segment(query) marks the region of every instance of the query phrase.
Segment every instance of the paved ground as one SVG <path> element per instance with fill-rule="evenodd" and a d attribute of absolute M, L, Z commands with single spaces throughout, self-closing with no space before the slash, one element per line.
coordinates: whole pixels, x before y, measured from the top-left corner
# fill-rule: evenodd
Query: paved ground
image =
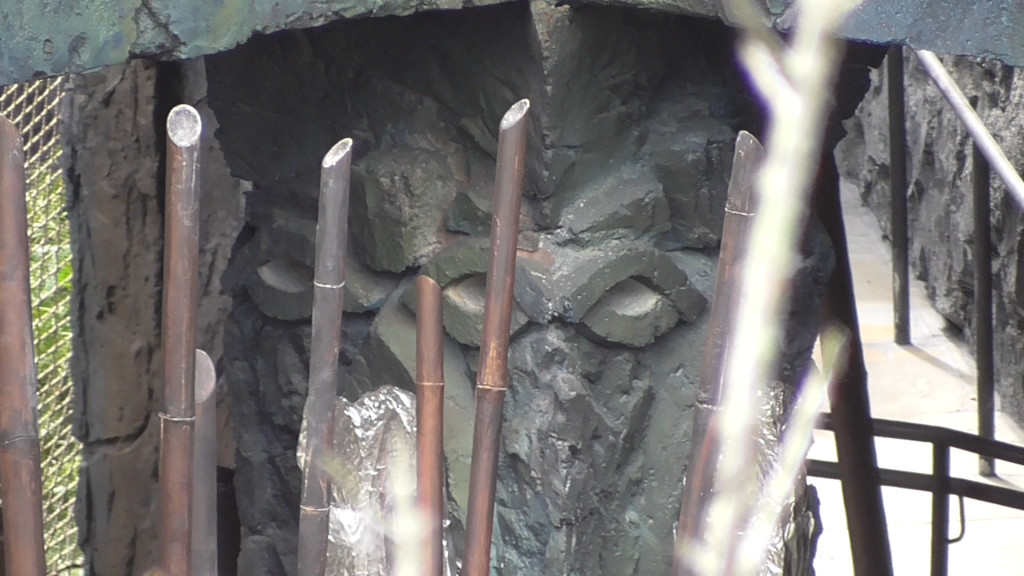
<path fill-rule="evenodd" d="M 877 222 L 852 191 L 844 191 L 846 218 L 865 355 L 869 370 L 872 410 L 875 417 L 932 424 L 976 433 L 976 405 L 973 360 L 961 343 L 949 340 L 943 332 L 943 319 L 929 306 L 922 283 L 914 282 L 911 288 L 912 346 L 902 347 L 893 344 L 891 275 L 888 245 L 883 242 Z M 1024 512 L 970 500 L 966 500 L 967 529 L 963 540 L 950 546 L 949 575 L 975 575 L 1024 576 Z M 896 576 L 929 575 L 931 494 L 892 488 L 883 489 Z M 825 531 L 819 542 L 815 568 L 820 576 L 853 575 L 839 482 L 814 478 L 810 480 L 819 489 Z M 881 467 L 928 473 L 931 468 L 931 445 L 881 439 L 875 442 Z M 977 458 L 954 450 L 951 457 L 953 476 L 977 480 Z M 1024 445 L 1024 433 L 1002 413 L 997 415 L 997 439 Z M 999 463 L 995 482 L 1024 488 L 1024 467 Z M 834 442 L 830 433 L 820 432 L 810 454 L 813 458 L 834 460 Z M 955 497 L 951 501 L 950 535 L 959 533 L 959 514 Z"/>

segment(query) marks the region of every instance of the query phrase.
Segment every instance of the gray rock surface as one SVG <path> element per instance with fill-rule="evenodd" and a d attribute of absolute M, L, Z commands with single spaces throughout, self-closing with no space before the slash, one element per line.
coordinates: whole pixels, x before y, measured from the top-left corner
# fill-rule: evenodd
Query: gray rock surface
<path fill-rule="evenodd" d="M 372 152 L 361 159 L 353 173 L 353 192 L 350 205 L 354 241 L 370 268 L 379 271 L 398 273 L 423 262 L 441 247 L 445 209 L 455 197 L 457 192 L 456 182 L 449 163 L 458 161 L 458 157 L 450 158 L 440 151 L 421 148 L 392 148 L 386 152 Z M 437 111 L 423 113 L 436 117 Z"/>
<path fill-rule="evenodd" d="M 526 95 L 533 101 L 515 297 L 522 312 L 513 338 L 496 511 L 494 574 L 662 574 L 668 570 L 705 330 L 705 310 L 715 278 L 713 257 L 734 129 L 757 124 L 731 56 L 732 33 L 719 23 L 609 7 L 557 7 L 538 1 L 398 19 L 360 19 L 258 39 L 207 60 L 208 99 L 220 125 L 216 135 L 234 175 L 247 180 L 244 223 L 219 284 L 232 298 L 220 364 L 237 434 L 235 488 L 242 529 L 238 573 L 275 576 L 294 573 L 299 490 L 296 450 L 308 377 L 308 272 L 312 266 L 320 157 L 341 136 L 355 139 L 353 206 L 338 393 L 350 402 L 385 385 L 412 389 L 414 369 L 414 305 L 408 287 L 418 268 L 445 285 L 449 307 L 444 351 L 447 380 L 445 446 L 454 557 L 461 556 L 474 414 L 472 378 L 479 358 L 473 329 L 486 262 L 497 122 L 509 104 Z M 82 491 L 91 499 L 83 523 L 90 565 L 100 574 L 147 570 L 155 448 L 151 410 L 160 217 L 156 199 L 159 137 L 143 135 L 164 102 L 136 104 L 155 92 L 156 68 L 139 63 L 125 82 L 93 78 L 77 109 L 104 111 L 132 140 L 119 143 L 101 130 L 77 135 L 75 226 L 98 254 L 127 254 L 108 263 L 79 258 L 85 276 L 78 319 L 110 330 L 82 344 L 82 431 L 89 466 Z M 140 301 L 108 308 L 110 285 Z M 125 210 L 100 218 L 90 211 L 99 199 Z M 107 362 L 127 372 L 116 382 L 100 372 Z M 802 353 L 809 349 L 806 329 L 790 340 Z M 135 170 L 106 183 L 112 166 Z M 818 259 L 810 256 L 807 276 L 815 283 Z M 108 217 L 130 230 L 100 228 Z M 220 190 L 237 204 L 241 188 Z M 214 249 L 209 262 L 221 262 L 225 253 Z M 451 312 L 464 312 L 456 330 Z M 805 329 L 816 320 L 794 318 Z M 125 348 L 126 333 L 139 344 Z"/>
<path fill-rule="evenodd" d="M 491 224 L 491 202 L 489 196 L 491 190 L 470 189 L 457 195 L 450 205 L 446 214 L 446 223 L 447 229 L 453 232 L 460 232 L 472 236 L 489 236 Z"/>
<path fill-rule="evenodd" d="M 645 147 L 650 159 L 650 172 L 656 176 L 664 190 L 670 216 L 671 232 L 659 240 L 659 246 L 672 249 L 685 248 L 705 248 L 717 246 L 720 240 L 724 211 L 724 201 L 727 184 L 726 176 L 731 170 L 734 132 L 723 119 L 715 116 L 727 115 L 729 111 L 720 109 L 722 98 L 712 90 L 701 91 L 690 88 L 675 98 L 662 102 L 657 109 Z"/>
<path fill-rule="evenodd" d="M 906 56 L 910 235 L 910 257 L 915 275 L 925 282 L 929 298 L 955 331 L 961 331 L 970 343 L 974 335 L 971 173 L 971 141 L 962 125 L 912 56 Z M 1024 319 L 1024 273 L 1021 238 L 1024 233 L 1021 208 L 1007 195 L 999 178 L 992 173 L 992 207 L 994 332 L 997 390 L 1003 409 L 1024 423 Z M 889 225 L 889 155 L 885 82 L 880 73 L 874 73 L 872 87 L 855 118 L 846 123 L 851 135 L 841 144 L 838 155 L 844 177 L 860 189 L 861 196 L 878 217 L 885 231 Z M 1024 103 L 1024 80 L 1018 70 L 997 63 L 946 57 L 942 60 L 968 98 L 977 98 L 979 114 L 1016 167 L 1024 164 L 1024 146 L 1015 135 L 1024 131 L 1024 119 L 1019 112 Z"/>
<path fill-rule="evenodd" d="M 637 167 L 608 174 L 608 179 L 592 182 L 578 190 L 566 193 L 558 199 L 559 208 L 556 215 L 561 226 L 585 242 L 591 243 L 624 238 L 630 239 L 658 235 L 668 230 L 669 211 L 667 202 L 660 183 L 647 173 L 646 169 Z"/>
<path fill-rule="evenodd" d="M 679 314 L 668 299 L 633 279 L 626 279 L 609 289 L 593 307 L 581 318 L 581 323 L 591 332 L 599 338 L 608 342 L 633 347 L 641 347 L 649 344 L 679 321 Z"/>
<path fill-rule="evenodd" d="M 866 0 L 852 12 L 842 28 L 842 35 L 874 43 L 901 43 L 911 47 L 945 53 L 999 59 L 1009 64 L 1019 66 L 1024 64 L 1024 51 L 1017 39 L 1024 28 L 1024 15 L 1012 0 L 995 0 L 987 2 L 967 2 L 960 0 L 905 0 L 896 5 L 885 0 Z"/>
<path fill-rule="evenodd" d="M 486 275 L 475 275 L 451 284 L 444 288 L 442 295 L 444 308 L 443 319 L 445 331 L 461 344 L 473 347 L 479 347 L 481 343 L 485 296 Z M 519 306 L 514 306 L 511 324 L 511 334 L 514 335 L 528 323 L 529 319 Z"/>
<path fill-rule="evenodd" d="M 312 315 L 313 287 L 313 271 L 308 267 L 293 261 L 286 260 L 273 260 L 258 267 L 255 274 L 251 275 L 247 287 L 249 295 L 260 311 L 272 318 L 283 320 L 309 320 Z"/>
<path fill-rule="evenodd" d="M 224 378 L 231 393 L 233 423 L 237 434 L 236 470 L 234 479 L 241 529 L 241 548 L 238 560 L 238 573 L 259 575 L 288 574 L 294 571 L 301 475 L 294 459 L 308 377 L 307 352 L 310 328 L 306 322 L 289 323 L 262 317 L 249 299 L 237 297 L 225 329 Z M 266 502 L 277 502 L 281 513 L 269 514 Z"/>
<path fill-rule="evenodd" d="M 335 20 L 374 16 L 406 16 L 417 12 L 458 9 L 499 3 L 503 0 L 474 0 L 470 3 L 455 0 L 355 1 L 330 0 L 311 5 L 300 0 L 272 1 L 229 0 L 222 2 L 151 0 L 101 0 L 82 10 L 76 3 L 46 3 L 3 0 L 0 11 L 8 16 L 0 24 L 0 53 L 5 54 L 0 67 L 0 85 L 24 81 L 41 74 L 52 75 L 88 70 L 124 62 L 133 57 L 184 59 L 221 52 L 242 44 L 256 34 L 267 34 L 282 30 L 319 26 Z M 898 42 L 939 52 L 997 58 L 1014 65 L 1024 64 L 1024 49 L 1015 41 L 1024 26 L 1024 19 L 1011 0 L 974 3 L 957 0 L 864 0 L 853 12 L 843 28 L 844 37 L 878 43 Z M 626 6 L 645 10 L 732 20 L 729 10 L 716 0 L 580 0 L 579 4 Z M 764 21 L 784 30 L 794 21 L 790 0 L 762 0 Z"/>
<path fill-rule="evenodd" d="M 687 274 L 669 255 L 641 242 L 608 242 L 598 247 L 583 249 L 556 245 L 547 238 L 541 244 L 536 254 L 521 254 L 521 272 L 516 275 L 516 298 L 532 321 L 544 323 L 554 319 L 562 319 L 569 322 L 579 322 L 591 307 L 612 287 L 629 278 L 636 277 L 677 304 L 685 318 L 691 319 L 704 310 L 706 300 L 689 285 Z"/>

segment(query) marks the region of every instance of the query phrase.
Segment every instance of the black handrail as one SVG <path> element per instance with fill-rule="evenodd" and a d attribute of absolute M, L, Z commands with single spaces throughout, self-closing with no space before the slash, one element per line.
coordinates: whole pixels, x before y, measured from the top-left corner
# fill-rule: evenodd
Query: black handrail
<path fill-rule="evenodd" d="M 915 54 L 929 77 L 949 103 L 973 140 L 972 182 L 973 187 L 975 295 L 975 355 L 977 368 L 978 424 L 979 436 L 994 440 L 995 421 L 992 298 L 990 192 L 989 194 L 990 167 L 1005 184 L 1008 193 L 1020 207 L 1024 207 L 1024 182 L 1001 148 L 984 125 L 971 103 L 958 87 L 934 53 L 915 49 Z M 908 274 L 906 146 L 904 84 L 902 47 L 892 46 L 888 55 L 887 80 L 889 89 L 890 175 L 892 257 L 893 266 L 895 342 L 901 345 L 910 344 L 909 317 Z M 986 476 L 995 475 L 994 461 L 983 455 L 979 462 L 979 473 Z"/>
<path fill-rule="evenodd" d="M 874 436 L 879 437 L 946 445 L 953 448 L 1017 464 L 1024 465 L 1024 447 L 1004 442 L 982 438 L 973 434 L 937 426 L 883 419 L 872 419 Z M 817 428 L 825 430 L 832 430 L 831 414 L 824 413 Z"/>
<path fill-rule="evenodd" d="M 928 492 L 932 494 L 931 576 L 946 576 L 948 568 L 948 545 L 960 538 L 950 540 L 948 536 L 949 508 L 949 495 L 956 495 L 1024 511 L 1024 491 L 950 476 L 950 449 L 954 448 L 976 454 L 989 461 L 1000 460 L 1024 465 L 1024 447 L 980 437 L 972 434 L 936 426 L 880 419 L 872 419 L 874 436 L 933 444 L 933 472 L 928 474 L 881 468 L 879 472 L 881 485 Z M 811 476 L 835 479 L 840 479 L 838 463 L 816 460 L 807 460 L 807 473 Z M 832 430 L 833 426 L 830 414 L 823 414 L 818 429 Z"/>

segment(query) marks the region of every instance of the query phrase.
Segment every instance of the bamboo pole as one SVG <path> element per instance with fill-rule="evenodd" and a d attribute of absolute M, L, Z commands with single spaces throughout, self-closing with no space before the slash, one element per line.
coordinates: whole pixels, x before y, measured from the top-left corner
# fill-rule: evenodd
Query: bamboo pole
<path fill-rule="evenodd" d="M 195 355 L 195 438 L 193 468 L 194 493 L 192 503 L 193 526 L 192 535 L 192 575 L 197 576 L 217 576 L 218 571 L 217 558 L 218 549 L 217 514 L 217 483 L 216 479 L 217 457 L 216 400 L 216 375 L 213 362 L 205 352 L 197 349 Z"/>
<path fill-rule="evenodd" d="M 338 360 L 341 343 L 345 264 L 344 260 L 348 226 L 349 178 L 351 162 L 352 139 L 344 139 L 333 146 L 324 157 L 321 166 L 320 197 L 315 249 L 314 295 L 308 395 L 304 415 L 307 435 L 306 456 L 300 511 L 298 565 L 298 576 L 323 576 L 325 572 L 328 541 L 330 478 L 324 466 L 332 442 L 333 416 L 337 395 Z"/>
<path fill-rule="evenodd" d="M 24 163 L 24 153 L 20 134 L 12 123 L 0 115 L 0 429 L 0 497 L 3 501 L 4 553 L 6 574 L 41 576 L 45 573 L 41 484 L 40 448 L 37 414 L 38 403 L 33 344 Z"/>
<path fill-rule="evenodd" d="M 529 117 L 529 101 L 524 99 L 513 105 L 505 114 L 500 125 L 498 145 L 491 241 L 492 249 L 485 292 L 484 318 L 476 392 L 476 411 L 467 518 L 467 543 L 465 563 L 467 576 L 485 576 L 489 571 L 497 465 L 504 394 L 508 387 L 507 365 L 519 218 L 525 163 L 525 151 Z"/>
<path fill-rule="evenodd" d="M 195 378 L 196 306 L 198 287 L 198 241 L 199 235 L 198 192 L 199 144 L 202 127 L 200 116 L 192 106 L 178 105 L 167 117 L 167 154 L 162 334 L 164 383 L 159 462 L 159 541 L 161 566 L 171 576 L 190 575 L 192 517 L 191 513 L 195 404 Z"/>
<path fill-rule="evenodd" d="M 416 416 L 417 420 L 417 504 L 424 522 L 422 553 L 422 575 L 427 576 L 441 576 L 443 567 L 444 470 L 443 461 L 443 411 L 444 389 L 442 308 L 441 289 L 434 280 L 426 276 L 420 276 L 417 280 L 418 303 L 417 314 Z"/>
<path fill-rule="evenodd" d="M 719 403 L 725 366 L 725 356 L 732 335 L 730 331 L 734 321 L 736 295 L 739 291 L 739 272 L 742 266 L 742 250 L 747 242 L 755 213 L 754 181 L 763 156 L 762 146 L 753 135 L 744 131 L 737 136 L 732 170 L 728 189 L 715 292 L 709 319 L 708 340 L 701 368 L 692 436 L 695 441 L 687 469 L 677 536 L 678 545 L 698 540 L 703 535 L 713 491 L 715 466 L 721 446 L 714 415 Z M 692 574 L 692 567 L 682 562 L 678 553 L 673 555 L 674 565 L 672 573 L 679 576 Z"/>

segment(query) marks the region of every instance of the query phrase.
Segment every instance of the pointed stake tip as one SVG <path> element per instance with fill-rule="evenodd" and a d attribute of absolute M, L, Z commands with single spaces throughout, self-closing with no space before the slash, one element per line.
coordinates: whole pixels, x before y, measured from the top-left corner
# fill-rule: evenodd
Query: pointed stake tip
<path fill-rule="evenodd" d="M 167 118 L 167 128 L 168 136 L 177 147 L 188 147 L 197 143 L 202 132 L 202 122 L 198 112 L 191 105 L 181 104 L 171 110 Z"/>
<path fill-rule="evenodd" d="M 522 99 L 511 106 L 502 119 L 500 126 L 501 131 L 510 129 L 513 126 L 520 122 L 530 109 L 530 101 L 527 99 Z"/>
<path fill-rule="evenodd" d="M 0 113 L 0 137 L 6 140 L 11 139 L 20 138 L 20 133 L 15 125 L 4 115 Z"/>
<path fill-rule="evenodd" d="M 345 138 L 336 143 L 325 155 L 322 162 L 322 168 L 330 168 L 338 164 L 341 159 L 350 154 L 353 143 L 352 138 Z"/>
<path fill-rule="evenodd" d="M 439 292 L 440 288 L 436 281 L 430 277 L 426 275 L 421 275 L 417 277 L 418 289 L 435 290 Z"/>

